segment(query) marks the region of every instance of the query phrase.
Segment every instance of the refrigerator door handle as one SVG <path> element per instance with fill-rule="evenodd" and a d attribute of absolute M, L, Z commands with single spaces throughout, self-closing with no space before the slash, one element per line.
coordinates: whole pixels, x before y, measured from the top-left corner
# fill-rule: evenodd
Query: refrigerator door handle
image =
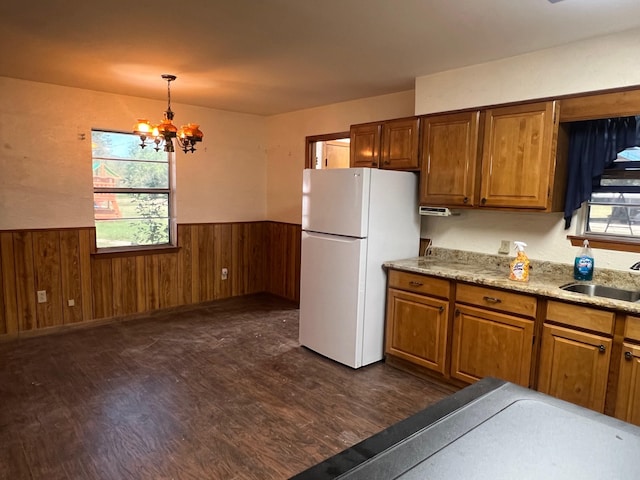
<path fill-rule="evenodd" d="M 318 238 L 322 238 L 330 240 L 347 242 L 351 241 L 360 240 L 367 237 L 356 237 L 340 235 L 330 234 L 319 232 L 307 230 L 303 230 L 308 236 Z"/>

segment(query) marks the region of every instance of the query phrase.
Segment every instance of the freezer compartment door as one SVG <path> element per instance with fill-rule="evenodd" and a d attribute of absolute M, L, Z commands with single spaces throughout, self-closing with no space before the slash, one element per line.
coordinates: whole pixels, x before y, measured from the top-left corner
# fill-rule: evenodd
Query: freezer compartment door
<path fill-rule="evenodd" d="M 365 272 L 365 264 L 367 240 L 354 238 L 302 232 L 301 285 L 299 339 L 301 344 L 323 355 L 353 368 L 362 367 Z"/>
<path fill-rule="evenodd" d="M 303 174 L 303 191 L 302 226 L 303 230 L 355 237 L 366 237 L 368 229 L 369 203 L 369 194 L 371 173 L 370 169 L 362 168 L 348 169 L 330 169 L 324 170 L 304 169 Z"/>

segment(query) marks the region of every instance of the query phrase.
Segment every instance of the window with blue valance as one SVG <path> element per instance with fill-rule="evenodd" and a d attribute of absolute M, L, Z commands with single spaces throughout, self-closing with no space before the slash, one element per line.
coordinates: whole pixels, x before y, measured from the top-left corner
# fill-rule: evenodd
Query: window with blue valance
<path fill-rule="evenodd" d="M 640 182 L 636 182 L 638 186 L 633 185 L 609 187 L 602 181 L 606 174 L 613 171 L 617 171 L 623 176 L 625 170 L 640 169 L 640 162 L 633 163 L 633 158 L 619 157 L 620 152 L 640 145 L 640 116 L 623 117 L 574 122 L 570 126 L 569 154 L 568 161 L 567 186 L 564 217 L 566 230 L 570 227 L 572 217 L 576 210 L 586 201 L 590 200 L 594 192 L 608 191 L 614 193 L 636 192 L 640 194 Z"/>

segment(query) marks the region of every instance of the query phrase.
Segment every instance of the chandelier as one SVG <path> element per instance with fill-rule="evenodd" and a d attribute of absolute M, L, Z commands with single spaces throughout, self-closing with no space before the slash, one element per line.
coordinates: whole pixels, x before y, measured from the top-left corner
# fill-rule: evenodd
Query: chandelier
<path fill-rule="evenodd" d="M 163 74 L 162 78 L 167 81 L 167 88 L 168 104 L 167 109 L 164 113 L 164 118 L 160 124 L 156 125 L 151 125 L 147 119 L 138 119 L 137 123 L 134 127 L 134 133 L 140 136 L 141 142 L 140 147 L 144 149 L 148 145 L 154 145 L 155 151 L 159 151 L 163 146 L 165 152 L 175 152 L 174 148 L 173 139 L 175 138 L 179 146 L 184 153 L 191 152 L 195 152 L 195 144 L 202 141 L 203 137 L 203 133 L 199 128 L 198 124 L 190 123 L 183 125 L 179 130 L 172 122 L 175 113 L 171 110 L 171 100 L 170 83 L 178 78 L 175 75 Z"/>

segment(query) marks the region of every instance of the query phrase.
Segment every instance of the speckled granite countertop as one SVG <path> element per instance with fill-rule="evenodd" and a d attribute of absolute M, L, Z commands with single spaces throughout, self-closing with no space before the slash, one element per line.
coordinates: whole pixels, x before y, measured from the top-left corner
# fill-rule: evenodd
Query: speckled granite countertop
<path fill-rule="evenodd" d="M 433 248 L 430 256 L 391 261 L 384 263 L 384 268 L 390 268 L 493 287 L 593 306 L 640 314 L 640 302 L 631 302 L 600 297 L 591 297 L 578 293 L 564 291 L 558 287 L 574 282 L 572 265 L 531 260 L 530 281 L 526 283 L 513 281 L 508 279 L 509 270 L 508 266 L 513 257 L 483 254 L 439 248 Z M 598 269 L 596 265 L 593 283 L 631 290 L 640 290 L 640 274 L 604 269 Z"/>

